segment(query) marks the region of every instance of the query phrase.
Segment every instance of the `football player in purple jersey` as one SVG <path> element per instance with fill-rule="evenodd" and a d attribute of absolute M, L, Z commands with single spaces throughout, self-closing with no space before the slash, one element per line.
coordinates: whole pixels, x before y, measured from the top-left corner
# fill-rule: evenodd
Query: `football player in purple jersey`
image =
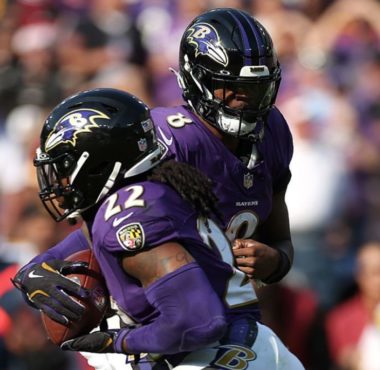
<path fill-rule="evenodd" d="M 279 281 L 290 269 L 293 259 L 293 248 L 290 235 L 289 220 L 285 199 L 285 192 L 291 176 L 289 166 L 293 151 L 292 137 L 286 121 L 274 105 L 281 78 L 281 70 L 270 36 L 263 26 L 246 12 L 234 9 L 224 8 L 209 11 L 195 18 L 184 32 L 180 45 L 179 70 L 176 74 L 186 105 L 168 108 L 156 108 L 152 110 L 152 117 L 157 127 L 158 137 L 164 148 L 167 156 L 174 156 L 177 160 L 191 164 L 205 173 L 213 182 L 223 216 L 223 229 L 235 247 L 234 251 L 239 268 L 253 278 L 268 283 Z"/>
<path fill-rule="evenodd" d="M 213 189 L 219 199 L 219 209 L 222 216 L 222 226 L 228 238 L 234 245 L 235 260 L 229 260 L 232 264 L 236 262 L 240 270 L 257 281 L 267 283 L 278 281 L 287 273 L 292 264 L 293 252 L 289 229 L 289 222 L 285 200 L 286 187 L 290 179 L 289 163 L 292 156 L 292 138 L 286 122 L 274 104 L 281 76 L 280 67 L 269 35 L 263 26 L 245 12 L 232 9 L 216 9 L 197 17 L 185 31 L 180 48 L 180 69 L 177 75 L 187 105 L 170 108 L 156 108 L 151 111 L 164 156 L 172 156 L 179 161 L 189 163 L 200 169 L 210 177 L 213 183 Z M 63 286 L 67 292 L 77 291 L 79 287 L 71 285 L 61 274 L 55 274 L 49 280 L 56 299 L 45 298 L 43 304 L 33 302 L 57 320 L 77 319 L 77 304 L 56 290 L 56 286 Z M 90 247 L 84 233 L 78 229 L 60 244 L 71 245 L 72 251 Z M 64 259 L 66 247 L 52 249 L 33 260 L 32 264 L 40 264 L 44 261 Z M 54 267 L 57 271 L 67 274 L 71 267 L 66 265 Z M 255 316 L 259 320 L 259 308 L 255 307 Z M 62 302 L 66 308 L 63 314 Z M 23 273 L 30 268 L 26 266 Z"/>
<path fill-rule="evenodd" d="M 61 221 L 74 213 L 80 214 L 88 226 L 91 247 L 99 263 L 115 307 L 121 316 L 128 316 L 128 325 L 114 330 L 106 329 L 97 331 L 65 341 L 60 347 L 65 350 L 100 353 L 118 353 L 128 355 L 153 353 L 138 361 L 137 366 L 150 365 L 155 368 L 166 369 L 168 365 L 182 369 L 211 367 L 225 369 L 303 369 L 302 365 L 271 330 L 256 321 L 256 295 L 246 275 L 234 267 L 233 256 L 229 241 L 220 227 L 222 216 L 217 207 L 217 199 L 212 190 L 211 181 L 197 169 L 185 163 L 163 158 L 147 105 L 128 93 L 112 89 L 94 89 L 77 94 L 65 100 L 52 111 L 44 124 L 34 163 L 36 167 L 41 199 L 46 209 L 56 221 Z M 86 267 L 56 259 L 42 264 L 35 263 L 18 273 L 14 280 L 16 286 L 27 294 L 32 303 L 39 307 L 54 299 L 62 288 L 58 285 L 53 291 L 48 283 L 45 290 L 38 281 L 47 280 L 73 269 Z M 78 247 L 63 242 L 51 251 L 71 255 Z M 72 289 L 67 285 L 70 294 L 82 297 L 91 293 L 83 288 Z M 58 316 L 65 319 L 67 305 L 56 302 Z M 75 314 L 80 317 L 84 310 L 77 309 Z"/>

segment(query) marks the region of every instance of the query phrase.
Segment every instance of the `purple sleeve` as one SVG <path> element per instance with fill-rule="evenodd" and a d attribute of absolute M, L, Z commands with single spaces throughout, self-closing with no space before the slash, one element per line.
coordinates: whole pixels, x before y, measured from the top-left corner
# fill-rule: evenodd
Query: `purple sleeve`
<path fill-rule="evenodd" d="M 165 107 L 156 107 L 151 110 L 151 114 L 156 127 L 156 132 L 158 140 L 162 147 L 163 154 L 162 157 L 167 159 L 172 158 L 181 161 L 186 161 L 185 159 L 186 157 L 183 152 L 184 148 L 183 145 L 178 142 L 178 138 L 180 135 L 181 130 L 176 129 L 171 127 L 167 120 L 169 116 L 175 117 L 181 115 L 182 107 L 173 107 L 169 108 Z M 173 129 L 175 133 L 172 132 Z"/>
<path fill-rule="evenodd" d="M 159 311 L 160 315 L 151 323 L 136 329 L 120 331 L 115 344 L 117 352 L 124 352 L 123 347 L 127 349 L 127 353 L 145 353 L 150 352 L 154 353 L 171 354 L 186 351 L 192 351 L 213 343 L 219 340 L 225 332 L 226 324 L 223 304 L 211 286 L 206 276 L 197 263 L 192 262 L 161 278 L 146 289 L 145 293 L 149 303 Z M 122 345 L 125 340 L 125 346 Z"/>
<path fill-rule="evenodd" d="M 273 154 L 274 158 L 273 163 L 273 189 L 274 193 L 280 192 L 286 190 L 291 178 L 291 174 L 289 166 L 293 155 L 293 140 L 292 135 L 286 120 L 278 109 L 274 107 L 271 111 L 268 130 L 269 130 L 273 141 L 271 146 L 269 149 Z"/>
<path fill-rule="evenodd" d="M 33 258 L 26 266 L 36 263 L 40 263 L 51 260 L 56 259 L 63 260 L 70 255 L 76 252 L 90 248 L 89 244 L 81 229 L 78 229 L 71 233 L 64 239 L 60 242 L 43 253 Z"/>

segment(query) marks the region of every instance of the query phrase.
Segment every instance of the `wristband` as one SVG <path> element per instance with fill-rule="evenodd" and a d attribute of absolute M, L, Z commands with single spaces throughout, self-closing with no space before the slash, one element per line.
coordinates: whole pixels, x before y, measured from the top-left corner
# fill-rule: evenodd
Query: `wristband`
<path fill-rule="evenodd" d="M 280 258 L 280 261 L 275 271 L 270 275 L 266 278 L 261 280 L 266 284 L 271 284 L 280 281 L 289 271 L 291 267 L 291 264 L 289 258 L 286 253 L 282 250 L 280 249 L 276 249 L 279 254 Z"/>

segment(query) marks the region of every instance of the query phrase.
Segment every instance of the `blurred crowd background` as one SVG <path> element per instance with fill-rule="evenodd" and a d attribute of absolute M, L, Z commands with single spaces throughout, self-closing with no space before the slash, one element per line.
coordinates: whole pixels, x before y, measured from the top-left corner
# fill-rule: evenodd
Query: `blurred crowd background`
<path fill-rule="evenodd" d="M 140 97 L 151 106 L 182 104 L 181 92 L 169 67 L 177 68 L 179 42 L 184 29 L 194 17 L 206 10 L 217 7 L 233 7 L 245 9 L 260 20 L 272 35 L 282 67 L 282 80 L 277 103 L 291 127 L 295 149 L 292 165 L 292 177 L 287 196 L 296 255 L 293 269 L 283 282 L 260 290 L 264 321 L 276 331 L 290 349 L 300 357 L 308 370 L 380 370 L 380 0 L 100 0 L 1 0 L 0 5 L 0 370 L 83 370 L 89 368 L 79 356 L 62 352 L 47 342 L 37 313 L 26 306 L 9 281 L 19 266 L 29 261 L 34 255 L 47 249 L 72 230 L 68 225 L 54 223 L 40 205 L 32 162 L 42 123 L 51 108 L 65 97 L 79 90 L 97 87 L 111 87 L 124 89 Z"/>

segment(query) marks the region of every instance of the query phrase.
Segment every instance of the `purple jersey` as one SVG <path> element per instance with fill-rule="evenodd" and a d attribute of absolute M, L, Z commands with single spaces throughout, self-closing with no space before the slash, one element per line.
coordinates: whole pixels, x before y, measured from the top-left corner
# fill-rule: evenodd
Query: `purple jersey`
<path fill-rule="evenodd" d="M 189 163 L 207 174 L 214 181 L 214 190 L 220 201 L 220 210 L 224 217 L 223 229 L 229 241 L 239 238 L 251 238 L 258 224 L 265 221 L 271 211 L 273 193 L 286 189 L 290 177 L 289 164 L 293 151 L 292 138 L 286 121 L 276 108 L 272 109 L 266 125 L 263 141 L 255 146 L 251 144 L 237 156 L 231 153 L 221 141 L 207 129 L 193 113 L 183 106 L 171 108 L 156 108 L 151 111 L 158 137 L 165 150 L 166 157 L 173 156 L 178 160 Z M 240 285 L 245 281 L 245 274 L 233 267 L 235 263 L 230 244 L 218 227 L 211 222 L 211 233 L 200 223 L 196 224 L 196 216 L 191 209 L 185 212 L 183 202 L 171 190 L 170 200 L 165 204 L 159 194 L 167 188 L 161 185 L 155 194 L 149 191 L 142 195 L 135 190 L 130 190 L 132 203 L 126 203 L 128 210 L 116 216 L 114 212 L 115 194 L 108 198 L 102 208 L 104 222 L 99 222 L 99 214 L 93 233 L 104 233 L 104 247 L 97 246 L 97 254 L 107 279 L 114 282 L 110 285 L 111 292 L 122 308 L 138 321 L 143 321 L 155 314 L 145 299 L 142 289 L 137 286 L 129 286 L 128 291 L 124 288 L 131 281 L 121 270 L 117 262 L 117 253 L 124 251 L 110 222 L 114 223 L 116 231 L 128 224 L 136 225 L 130 229 L 126 229 L 119 238 L 123 238 L 139 229 L 138 223 L 143 224 L 145 248 L 156 245 L 167 240 L 180 240 L 195 258 L 200 250 L 202 255 L 198 263 L 202 264 L 210 250 L 203 247 L 191 250 L 203 240 L 207 243 L 211 240 L 220 249 L 219 254 L 223 259 L 219 263 L 207 264 L 207 275 L 213 271 L 210 280 L 218 293 L 226 289 L 225 301 L 228 308 L 240 307 L 257 298 L 251 284 Z M 78 230 L 56 246 L 32 261 L 39 262 L 55 258 L 63 259 L 74 251 L 88 247 L 84 235 Z M 140 196 L 149 204 L 155 204 L 148 217 L 141 206 L 129 209 Z M 259 317 L 258 308 L 250 311 Z M 132 291 L 135 300 L 128 300 Z M 128 243 L 140 243 L 127 238 Z M 120 196 L 127 197 L 124 193 L 119 191 Z M 104 231 L 109 227 L 109 235 Z M 187 225 L 183 220 L 190 220 Z M 166 214 L 172 216 L 166 219 Z M 111 253 L 114 247 L 116 253 Z"/>
<path fill-rule="evenodd" d="M 286 189 L 290 176 L 289 165 L 293 152 L 292 136 L 285 120 L 279 111 L 275 108 L 271 109 L 265 129 L 263 141 L 255 145 L 248 143 L 241 143 L 247 147 L 236 156 L 201 122 L 197 116 L 184 106 L 169 108 L 156 108 L 151 111 L 157 130 L 158 137 L 165 150 L 165 156 L 173 156 L 178 160 L 192 165 L 206 174 L 214 183 L 214 191 L 219 199 L 220 209 L 224 217 L 224 228 L 228 237 L 231 241 L 237 238 L 251 238 L 258 224 L 266 220 L 271 211 L 273 193 Z"/>
<path fill-rule="evenodd" d="M 235 318 L 240 315 L 255 314 L 252 304 L 256 301 L 256 296 L 251 284 L 246 278 L 244 274 L 233 267 L 233 256 L 228 242 L 222 232 L 213 221 L 209 219 L 209 229 L 197 214 L 191 205 L 183 200 L 178 193 L 168 186 L 161 183 L 145 181 L 131 185 L 121 189 L 106 199 L 97 214 L 92 228 L 93 244 L 93 249 L 107 282 L 111 295 L 116 302 L 120 310 L 139 323 L 147 323 L 157 314 L 146 299 L 144 291 L 140 283 L 126 273 L 120 265 L 120 256 L 140 250 L 152 248 L 169 241 L 176 241 L 183 245 L 194 258 L 205 273 L 213 288 L 225 305 L 227 316 L 232 312 Z M 195 290 L 192 294 L 197 295 Z"/>

